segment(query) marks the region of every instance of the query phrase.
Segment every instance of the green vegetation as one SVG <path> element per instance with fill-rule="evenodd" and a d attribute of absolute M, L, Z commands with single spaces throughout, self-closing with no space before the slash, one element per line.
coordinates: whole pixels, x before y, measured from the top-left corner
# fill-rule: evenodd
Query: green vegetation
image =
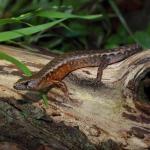
<path fill-rule="evenodd" d="M 149 40 L 145 41 L 145 37 L 149 39 L 150 35 L 148 31 L 143 31 L 132 33 L 114 0 L 107 0 L 107 8 L 104 4 L 103 5 L 104 1 L 100 1 L 82 0 L 77 2 L 68 0 L 62 1 L 64 0 L 41 0 L 23 1 L 15 0 L 15 2 L 11 0 L 0 0 L 0 32 L 0 42 L 21 46 L 30 49 L 30 50 L 36 45 L 43 48 L 49 49 L 52 51 L 66 51 L 78 49 L 97 49 L 101 47 L 115 47 L 121 44 L 124 44 L 136 42 L 140 43 L 144 47 L 150 47 Z M 112 23 L 114 19 L 118 19 L 120 23 L 119 28 L 114 32 Z"/>
<path fill-rule="evenodd" d="M 14 64 L 20 69 L 21 69 L 23 73 L 27 76 L 31 76 L 32 74 L 30 70 L 21 62 L 17 60 L 13 57 L 6 54 L 2 52 L 0 52 L 0 59 L 6 60 Z"/>

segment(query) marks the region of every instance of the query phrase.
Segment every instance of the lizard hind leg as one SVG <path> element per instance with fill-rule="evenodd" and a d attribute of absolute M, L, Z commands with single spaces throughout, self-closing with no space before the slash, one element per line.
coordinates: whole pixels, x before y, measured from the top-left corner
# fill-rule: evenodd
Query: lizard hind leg
<path fill-rule="evenodd" d="M 99 64 L 97 72 L 97 76 L 94 82 L 95 82 L 94 85 L 94 90 L 98 87 L 104 84 L 101 82 L 103 73 L 103 71 L 108 65 L 109 60 L 105 58 L 102 58 L 100 64 Z"/>

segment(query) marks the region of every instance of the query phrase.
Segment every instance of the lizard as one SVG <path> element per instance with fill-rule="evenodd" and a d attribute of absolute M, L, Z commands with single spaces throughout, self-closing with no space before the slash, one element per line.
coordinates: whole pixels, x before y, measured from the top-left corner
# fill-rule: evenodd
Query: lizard
<path fill-rule="evenodd" d="M 142 47 L 137 44 L 130 44 L 132 45 L 121 46 L 117 48 L 112 49 L 105 51 L 107 50 L 100 51 L 100 50 L 80 51 L 67 53 L 62 55 L 55 58 L 46 65 L 38 72 L 29 77 L 24 78 L 19 80 L 14 84 L 14 88 L 18 90 L 41 90 L 50 88 L 54 87 L 58 87 L 64 92 L 65 96 L 69 97 L 69 95 L 68 90 L 66 85 L 62 80 L 71 72 L 78 69 L 88 67 L 98 67 L 96 81 L 101 82 L 103 71 L 108 65 L 116 63 L 121 61 L 137 53 L 142 50 Z"/>

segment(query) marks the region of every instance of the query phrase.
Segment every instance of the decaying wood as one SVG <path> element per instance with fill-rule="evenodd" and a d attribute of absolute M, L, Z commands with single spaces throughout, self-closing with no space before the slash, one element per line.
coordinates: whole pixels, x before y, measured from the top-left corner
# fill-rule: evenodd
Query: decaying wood
<path fill-rule="evenodd" d="M 150 50 L 146 50 L 131 57 L 119 63 L 108 66 L 104 71 L 102 80 L 104 85 L 95 87 L 94 80 L 96 76 L 97 68 L 86 68 L 77 70 L 73 72 L 63 80 L 65 81 L 69 90 L 70 95 L 74 101 L 72 102 L 66 100 L 62 92 L 58 89 L 53 88 L 48 94 L 49 98 L 49 105 L 47 109 L 42 100 L 37 92 L 27 91 L 18 91 L 13 89 L 13 85 L 23 74 L 12 64 L 0 59 L 0 140 L 2 142 L 8 142 L 17 144 L 25 149 L 42 149 L 65 150 L 72 149 L 76 150 L 83 149 L 87 150 L 106 149 L 123 149 L 142 150 L 150 148 L 150 106 L 148 89 L 150 92 Z M 37 72 L 44 65 L 54 58 L 53 57 L 35 53 L 20 49 L 1 45 L 0 50 L 19 59 L 29 66 L 29 67 L 33 72 Z"/>

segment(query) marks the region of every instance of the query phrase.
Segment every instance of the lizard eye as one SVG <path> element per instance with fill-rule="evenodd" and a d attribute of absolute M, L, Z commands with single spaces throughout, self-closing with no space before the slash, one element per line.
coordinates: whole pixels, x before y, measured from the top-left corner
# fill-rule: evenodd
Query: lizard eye
<path fill-rule="evenodd" d="M 34 89 L 32 88 L 36 87 L 36 81 L 34 80 L 28 80 L 30 81 L 26 81 L 25 80 L 24 85 L 26 88 L 27 89 Z"/>
<path fill-rule="evenodd" d="M 22 84 L 27 87 L 28 87 L 29 83 L 29 81 L 27 81 Z"/>

